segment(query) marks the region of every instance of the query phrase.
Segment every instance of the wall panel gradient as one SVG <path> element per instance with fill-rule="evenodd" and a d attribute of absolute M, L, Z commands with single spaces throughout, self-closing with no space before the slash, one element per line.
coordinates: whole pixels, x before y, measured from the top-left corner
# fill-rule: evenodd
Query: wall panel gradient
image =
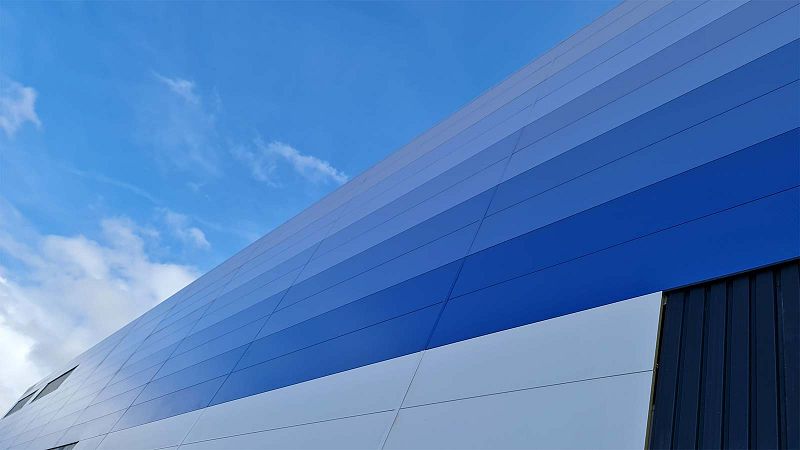
<path fill-rule="evenodd" d="M 420 448 L 643 447 L 661 292 L 800 257 L 800 8 L 797 1 L 625 1 L 394 153 L 31 387 L 33 393 L 77 365 L 58 389 L 0 419 L 0 449 L 44 449 L 79 441 L 77 449 L 233 448 Z M 707 385 L 703 374 L 729 363 L 732 377 L 751 375 L 739 369 L 748 361 L 708 359 L 703 351 L 673 355 L 682 368 L 679 405 L 701 394 L 711 403 L 726 395 Z M 675 440 L 690 443 L 695 424 L 678 420 Z M 711 317 L 715 311 L 681 310 L 682 317 Z M 685 328 L 687 333 L 720 334 L 711 322 L 706 329 Z M 726 440 L 739 443 L 743 429 L 733 426 Z M 749 321 L 743 311 L 731 310 L 730 321 Z M 796 428 L 785 425 L 784 436 L 795 436 Z M 664 332 L 662 346 L 674 337 Z"/>

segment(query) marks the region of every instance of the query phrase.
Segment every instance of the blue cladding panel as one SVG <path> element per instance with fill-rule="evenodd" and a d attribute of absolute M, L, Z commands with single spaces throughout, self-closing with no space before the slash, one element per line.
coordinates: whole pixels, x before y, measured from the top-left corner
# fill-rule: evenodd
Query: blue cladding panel
<path fill-rule="evenodd" d="M 255 338 L 266 322 L 266 319 L 259 319 L 218 337 L 188 351 L 175 355 L 168 360 L 164 364 L 158 372 L 158 376 L 163 376 L 188 367 L 250 342 Z"/>
<path fill-rule="evenodd" d="M 519 148 L 524 148 L 592 111 L 601 107 L 691 60 L 720 45 L 733 37 L 789 8 L 793 2 L 783 2 L 775 1 L 765 5 L 749 4 L 735 10 L 727 15 L 647 59 L 640 64 L 606 82 L 597 88 L 552 112 L 523 129 L 523 135 L 520 140 Z"/>
<path fill-rule="evenodd" d="M 362 273 L 388 261 L 406 254 L 425 245 L 478 221 L 482 218 L 491 197 L 491 192 L 485 192 L 454 207 L 351 258 L 323 272 L 297 284 L 290 289 L 285 298 L 281 303 L 281 308 L 290 305 Z"/>
<path fill-rule="evenodd" d="M 490 215 L 568 181 L 576 176 L 607 164 L 634 151 L 645 147 L 727 111 L 755 98 L 798 79 L 798 73 L 780 69 L 786 67 L 798 67 L 800 63 L 800 43 L 796 41 L 782 48 L 633 120 L 501 184 L 489 210 Z"/>
<path fill-rule="evenodd" d="M 610 303 L 614 301 L 724 275 L 800 256 L 800 190 L 795 188 L 762 199 L 613 247 L 581 258 L 523 276 L 449 301 L 430 344 L 437 346 Z M 687 244 L 699 252 L 696 258 L 686 259 L 683 250 Z"/>
<path fill-rule="evenodd" d="M 241 327 L 246 324 L 261 318 L 269 316 L 276 308 L 281 299 L 286 294 L 283 292 L 264 299 L 240 312 L 228 315 L 210 326 L 204 327 L 197 325 L 197 331 L 182 341 L 178 347 L 176 353 L 180 353 L 195 347 Z"/>
<path fill-rule="evenodd" d="M 212 405 L 261 392 L 274 389 L 415 352 L 424 349 L 441 308 L 441 303 L 409 314 L 345 335 L 321 343 L 232 373 L 213 400 Z"/>
<path fill-rule="evenodd" d="M 176 372 L 151 381 L 138 396 L 133 404 L 139 404 L 209 380 L 229 373 L 245 351 L 246 346 L 242 346 L 235 349 Z"/>
<path fill-rule="evenodd" d="M 507 240 L 537 228 L 692 168 L 794 128 L 800 125 L 800 82 L 794 82 L 697 126 L 605 165 L 597 169 L 488 217 L 483 221 L 473 249 L 481 249 Z"/>
<path fill-rule="evenodd" d="M 460 262 L 456 262 L 414 278 L 408 282 L 402 283 L 275 333 L 270 333 L 268 327 L 259 334 L 260 339 L 255 341 L 237 366 L 239 369 L 337 337 L 429 306 L 444 301 L 460 266 Z"/>
<path fill-rule="evenodd" d="M 109 385 L 102 390 L 92 402 L 97 402 L 105 400 L 133 389 L 144 385 L 152 379 L 161 366 L 159 364 L 152 366 L 125 379 Z"/>
<path fill-rule="evenodd" d="M 130 407 L 116 424 L 114 430 L 123 429 L 198 409 L 207 406 L 214 393 L 218 390 L 225 377 L 219 377 L 200 384 Z"/>
<path fill-rule="evenodd" d="M 60 389 L 0 421 L 0 448 L 31 442 L 80 440 L 431 348 L 800 256 L 800 35 L 798 2 L 698 2 L 624 4 L 594 25 L 511 78 L 420 139 L 159 305 L 70 364 L 79 366 Z M 722 437 L 727 443 L 748 442 L 747 427 Z M 731 305 L 731 321 L 751 320 Z M 732 378 L 750 375 L 736 370 L 738 362 L 731 358 Z M 681 427 L 681 437 L 709 437 Z M 759 390 L 773 390 L 770 380 L 760 379 Z M 792 327 L 781 323 L 778 333 L 794 333 Z M 749 420 L 730 411 L 732 423 Z M 772 406 L 756 402 L 750 407 L 772 410 Z M 787 361 L 787 370 L 796 370 L 796 361 Z M 717 403 L 723 392 L 708 397 Z"/>
<path fill-rule="evenodd" d="M 471 255 L 467 258 L 453 293 L 454 297 L 555 265 L 717 212 L 796 186 L 800 183 L 800 173 L 797 169 L 800 164 L 800 132 L 796 129 L 785 134 L 660 182 L 607 203 Z M 582 232 L 591 229 L 591 233 Z"/>

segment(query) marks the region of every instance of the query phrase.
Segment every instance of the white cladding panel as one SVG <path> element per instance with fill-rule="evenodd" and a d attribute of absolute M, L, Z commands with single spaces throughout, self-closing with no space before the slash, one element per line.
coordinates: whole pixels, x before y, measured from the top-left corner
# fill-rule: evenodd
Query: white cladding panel
<path fill-rule="evenodd" d="M 520 327 L 397 358 L 142 425 L 83 441 L 79 449 L 158 449 L 178 446 L 182 449 L 202 450 L 241 448 L 539 448 L 630 448 L 643 446 L 661 295 L 656 293 Z"/>

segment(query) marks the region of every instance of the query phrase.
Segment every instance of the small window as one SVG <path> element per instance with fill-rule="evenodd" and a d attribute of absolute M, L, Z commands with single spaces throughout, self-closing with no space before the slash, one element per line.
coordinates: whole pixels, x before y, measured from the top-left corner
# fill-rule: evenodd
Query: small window
<path fill-rule="evenodd" d="M 53 380 L 48 383 L 40 392 L 33 401 L 35 401 L 48 394 L 56 390 L 76 368 L 76 366 L 60 376 Z"/>
<path fill-rule="evenodd" d="M 78 442 L 74 442 L 72 443 L 48 449 L 49 450 L 71 450 L 76 446 Z"/>
<path fill-rule="evenodd" d="M 22 408 L 35 393 L 36 392 L 31 392 L 25 396 L 17 402 L 14 405 L 3 417 L 6 417 Z"/>

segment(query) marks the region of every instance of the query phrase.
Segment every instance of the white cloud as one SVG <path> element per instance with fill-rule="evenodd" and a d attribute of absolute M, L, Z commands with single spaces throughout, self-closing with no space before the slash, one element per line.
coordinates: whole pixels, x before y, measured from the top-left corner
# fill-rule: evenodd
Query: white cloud
<path fill-rule="evenodd" d="M 311 155 L 304 154 L 288 144 L 277 141 L 265 143 L 258 138 L 255 143 L 256 150 L 249 150 L 239 147 L 232 149 L 233 155 L 248 166 L 254 178 L 274 185 L 278 185 L 275 174 L 279 162 L 282 161 L 287 164 L 298 174 L 310 181 L 315 183 L 330 182 L 340 185 L 348 181 L 348 176 L 328 162 Z"/>
<path fill-rule="evenodd" d="M 0 358 L 11 373 L 5 373 L 0 382 L 0 409 L 9 407 L 25 389 L 53 370 L 186 285 L 198 276 L 196 268 L 155 260 L 145 249 L 145 240 L 150 238 L 148 232 L 127 219 L 113 218 L 101 221 L 102 236 L 94 240 L 82 235 L 69 236 L 38 234 L 11 205 L 0 198 Z"/>
<path fill-rule="evenodd" d="M 202 176 L 210 175 L 217 176 L 221 175 L 217 146 L 217 128 L 215 115 L 205 107 L 203 100 L 195 91 L 195 83 L 184 79 L 165 77 L 155 73 L 156 78 L 169 92 L 160 89 L 151 96 L 146 97 L 140 115 L 143 127 L 142 136 L 153 148 L 158 159 L 182 171 Z"/>
<path fill-rule="evenodd" d="M 203 231 L 196 227 L 189 225 L 190 220 L 188 216 L 164 208 L 161 210 L 164 217 L 164 220 L 172 233 L 183 242 L 204 250 L 210 249 L 211 246 L 206 237 Z"/>
<path fill-rule="evenodd" d="M 35 104 L 37 96 L 36 90 L 31 87 L 25 86 L 15 81 L 2 77 L 0 80 L 0 126 L 8 137 L 13 137 L 17 131 L 24 123 L 29 122 L 39 127 L 41 126 L 40 120 L 35 110 Z"/>
<path fill-rule="evenodd" d="M 196 104 L 200 104 L 200 98 L 194 91 L 195 87 L 195 83 L 192 81 L 179 78 L 171 78 L 163 76 L 157 73 L 155 73 L 156 78 L 168 87 L 173 92 L 185 100 L 190 103 Z"/>

